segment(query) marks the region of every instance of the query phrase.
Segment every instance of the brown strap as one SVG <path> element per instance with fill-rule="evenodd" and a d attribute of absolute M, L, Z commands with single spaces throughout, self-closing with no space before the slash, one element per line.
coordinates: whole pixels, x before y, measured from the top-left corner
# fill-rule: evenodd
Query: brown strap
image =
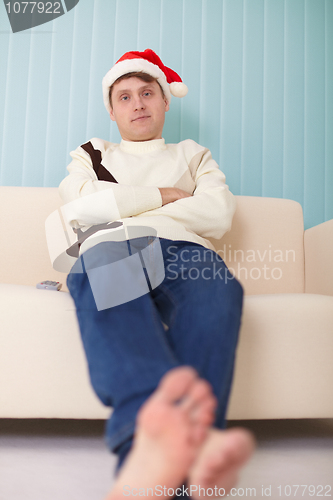
<path fill-rule="evenodd" d="M 112 175 L 101 163 L 102 158 L 101 151 L 95 149 L 90 141 L 80 146 L 90 155 L 94 170 L 97 176 L 98 180 L 101 180 L 111 182 L 118 183 Z"/>

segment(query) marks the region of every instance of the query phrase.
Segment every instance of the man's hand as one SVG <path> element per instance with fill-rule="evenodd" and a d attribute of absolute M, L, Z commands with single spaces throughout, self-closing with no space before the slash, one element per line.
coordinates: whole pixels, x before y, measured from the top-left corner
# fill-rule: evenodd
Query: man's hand
<path fill-rule="evenodd" d="M 192 195 L 181 189 L 179 188 L 169 187 L 167 188 L 159 188 L 162 198 L 162 206 L 169 203 L 173 202 L 179 199 L 192 196 Z"/>

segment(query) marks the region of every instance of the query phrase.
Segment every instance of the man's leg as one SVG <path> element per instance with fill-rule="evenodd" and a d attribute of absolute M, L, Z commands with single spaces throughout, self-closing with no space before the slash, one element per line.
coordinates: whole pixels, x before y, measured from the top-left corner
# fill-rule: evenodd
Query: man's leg
<path fill-rule="evenodd" d="M 161 378 L 165 373 L 179 364 L 165 337 L 162 323 L 155 305 L 149 293 L 128 302 L 101 310 L 97 309 L 95 299 L 84 264 L 94 267 L 94 262 L 100 270 L 105 270 L 107 281 L 112 283 L 114 287 L 120 287 L 121 283 L 113 282 L 112 269 L 109 256 L 112 252 L 112 261 L 117 260 L 117 251 L 120 258 L 124 256 L 124 245 L 128 246 L 126 242 L 104 242 L 85 252 L 76 263 L 67 279 L 68 288 L 75 302 L 82 339 L 88 363 L 91 382 L 96 393 L 104 404 L 113 407 L 113 413 L 107 425 L 106 436 L 108 445 L 113 452 L 122 445 L 129 449 L 131 438 L 134 432 L 136 414 L 142 404 L 156 388 Z"/>
<path fill-rule="evenodd" d="M 182 241 L 171 241 L 160 239 L 164 257 L 166 275 L 161 285 L 151 292 L 163 320 L 169 327 L 167 334 L 170 344 L 175 355 L 180 364 L 190 365 L 196 369 L 200 376 L 208 381 L 212 385 L 213 391 L 218 400 L 218 407 L 216 416 L 215 427 L 225 428 L 225 417 L 233 373 L 235 355 L 241 318 L 243 294 L 242 286 L 231 274 L 218 254 L 200 245 Z"/>
<path fill-rule="evenodd" d="M 212 302 L 216 297 L 221 303 L 220 286 L 203 293 L 203 287 L 192 286 L 197 279 L 185 280 L 186 274 L 182 275 L 185 262 L 180 261 L 179 251 L 183 249 L 205 251 L 204 247 L 186 242 L 174 242 L 160 238 L 166 267 L 174 263 L 167 260 L 170 255 L 167 251 L 168 245 L 176 245 L 178 253 L 178 275 L 175 281 L 174 265 L 167 272 L 166 278 L 160 286 L 143 296 L 124 304 L 98 312 L 87 275 L 73 270 L 68 278 L 68 286 L 75 301 L 83 341 L 87 356 L 92 384 L 103 403 L 114 407 L 114 413 L 108 424 L 107 439 L 110 448 L 119 454 L 118 469 L 131 447 L 136 414 L 140 406 L 154 390 L 163 374 L 171 368 L 180 364 L 189 364 L 197 368 L 200 374 L 211 383 L 220 403 L 219 414 L 216 425 L 223 427 L 225 410 L 231 383 L 233 363 L 239 325 L 242 297 L 242 289 L 236 281 L 223 303 L 223 313 L 215 314 Z M 102 265 L 106 251 L 106 243 L 94 248 L 93 258 Z M 221 278 L 218 270 L 211 268 L 217 277 L 203 271 L 203 279 L 209 276 L 210 282 Z M 233 282 L 229 273 L 228 278 L 222 276 L 223 283 Z M 170 326 L 169 331 L 165 333 L 161 320 Z M 190 278 L 196 278 L 196 274 L 187 266 Z M 224 264 L 219 262 L 221 269 L 225 269 Z M 229 307 L 226 302 L 232 304 L 237 307 Z M 199 317 L 200 325 L 196 322 Z"/>
<path fill-rule="evenodd" d="M 163 255 L 166 275 L 161 285 L 150 291 L 162 320 L 169 328 L 165 335 L 178 362 L 182 365 L 194 366 L 201 377 L 209 381 L 218 400 L 218 405 L 214 426 L 220 428 L 225 428 L 225 417 L 232 381 L 234 363 L 242 310 L 243 294 L 242 286 L 231 274 L 218 254 L 200 245 L 183 241 L 175 241 L 160 239 Z M 119 457 L 118 469 L 121 466 L 132 444 L 131 440 L 118 449 Z"/>

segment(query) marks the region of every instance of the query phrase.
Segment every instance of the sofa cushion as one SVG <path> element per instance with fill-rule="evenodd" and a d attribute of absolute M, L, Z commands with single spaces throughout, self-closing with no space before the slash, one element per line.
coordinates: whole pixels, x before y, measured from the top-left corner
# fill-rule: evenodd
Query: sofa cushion
<path fill-rule="evenodd" d="M 236 369 L 228 415 L 229 419 L 314 418 L 333 418 L 333 393 L 332 389 L 333 373 L 333 297 L 313 294 L 272 294 L 272 295 L 245 296 L 240 338 L 237 351 Z"/>
<path fill-rule="evenodd" d="M 63 282 L 63 290 L 67 290 L 65 283 L 67 275 L 55 271 L 52 267 L 47 247 L 45 232 L 45 221 L 49 214 L 58 208 L 62 203 L 57 188 L 35 187 L 22 187 L 0 186 L 0 216 L 1 242 L 0 253 L 1 257 L 0 276 L 0 283 L 31 285 L 35 286 L 39 282 L 45 280 L 53 280 Z"/>
<path fill-rule="evenodd" d="M 102 406 L 90 386 L 86 360 L 81 342 L 74 304 L 68 292 L 44 290 L 22 285 L 0 284 L 0 314 L 1 318 L 0 339 L 0 418 L 106 418 L 110 413 L 110 409 Z"/>
<path fill-rule="evenodd" d="M 302 206 L 298 203 L 291 200 L 261 197 L 237 196 L 237 207 L 231 230 L 220 240 L 211 240 L 217 251 L 241 282 L 247 294 L 300 293 L 304 293 L 304 228 Z"/>
<path fill-rule="evenodd" d="M 302 208 L 300 204 L 291 200 L 243 196 L 237 196 L 237 208 L 231 231 L 220 240 L 211 240 L 217 251 L 239 278 L 243 285 L 247 294 L 278 293 L 293 293 L 304 292 L 304 263 L 303 240 L 304 232 Z M 0 251 L 3 264 L 0 269 L 0 282 L 27 285 L 33 285 L 42 280 L 53 280 L 62 282 L 64 291 L 66 275 L 56 271 L 52 268 L 47 246 L 45 232 L 45 222 L 48 216 L 63 204 L 56 188 L 32 187 L 2 187 L 0 189 L 0 224 L 2 235 L 5 236 Z"/>
<path fill-rule="evenodd" d="M 333 258 L 333 219 L 332 219 L 306 230 L 304 236 L 305 260 L 305 289 L 307 293 L 313 293 L 333 296 Z"/>
<path fill-rule="evenodd" d="M 245 296 L 244 311 L 236 360 L 236 369 L 228 412 L 228 419 L 311 418 L 331 418 L 333 414 L 333 394 L 331 388 L 333 377 L 333 297 L 305 294 L 279 294 L 269 295 Z M 40 290 L 33 287 L 13 285 L 0 285 L 0 311 L 2 322 L 0 333 L 0 418 L 107 418 L 111 412 L 96 397 L 90 385 L 87 366 L 77 323 L 74 304 L 68 293 Z"/>

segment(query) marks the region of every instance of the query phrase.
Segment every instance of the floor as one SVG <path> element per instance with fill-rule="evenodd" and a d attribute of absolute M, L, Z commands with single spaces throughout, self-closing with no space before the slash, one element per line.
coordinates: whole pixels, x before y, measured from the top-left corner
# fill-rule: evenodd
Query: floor
<path fill-rule="evenodd" d="M 0 423 L 0 500 L 102 500 L 111 487 L 114 467 L 116 462 L 115 457 L 108 452 L 103 439 L 104 422 L 97 421 L 45 420 L 20 420 L 2 419 Z M 237 487 L 229 496 L 235 498 L 262 498 L 269 497 L 273 499 L 290 498 L 308 499 L 321 497 L 333 498 L 333 419 L 312 420 L 238 421 L 229 422 L 229 426 L 241 425 L 250 429 L 255 433 L 258 445 L 254 456 L 243 471 Z"/>

